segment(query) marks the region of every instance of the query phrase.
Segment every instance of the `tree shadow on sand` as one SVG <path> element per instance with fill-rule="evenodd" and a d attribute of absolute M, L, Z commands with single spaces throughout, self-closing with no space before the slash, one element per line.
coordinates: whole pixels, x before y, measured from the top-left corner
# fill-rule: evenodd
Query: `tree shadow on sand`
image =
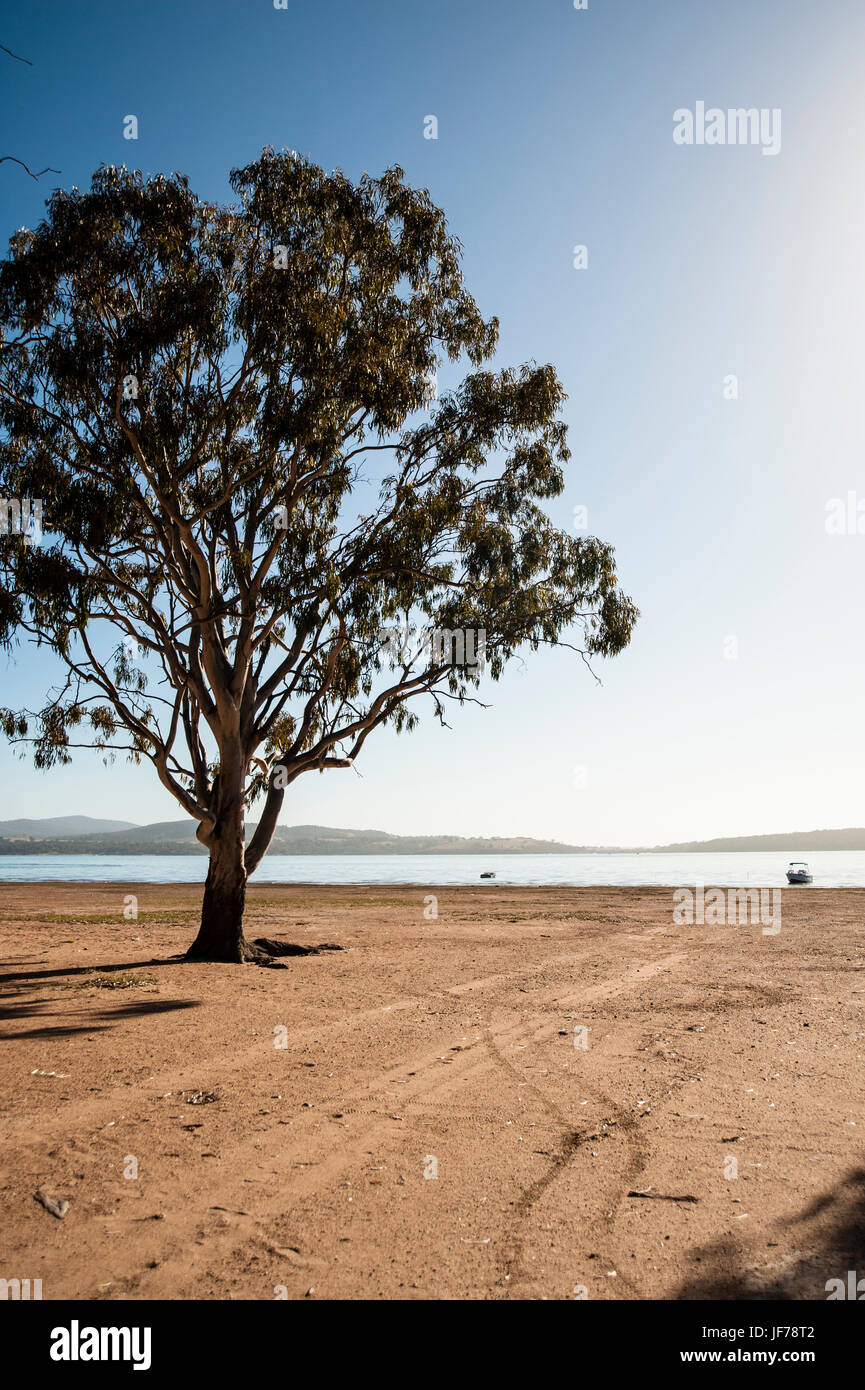
<path fill-rule="evenodd" d="M 27 1030 L 6 1032 L 1 1039 L 5 1041 L 26 1038 L 57 1038 L 106 1030 L 110 1025 L 130 1018 L 199 1007 L 202 1001 L 186 999 L 160 1000 L 139 1000 L 110 1008 L 59 1009 L 60 997 L 41 998 L 33 993 L 41 984 L 78 978 L 85 982 L 96 977 L 158 967 L 193 966 L 183 953 L 169 957 L 117 963 L 41 968 L 16 969 L 0 975 L 0 1020 L 14 1021 L 29 1018 L 46 1018 L 55 1012 L 58 1022 Z M 341 946 L 328 943 L 306 946 L 259 937 L 253 944 L 261 950 L 261 960 L 257 963 L 277 968 L 288 968 L 274 957 L 318 955 L 325 952 L 344 950 Z M 39 962 L 4 960 L 0 965 L 19 965 L 36 966 Z M 90 1021 L 79 1024 L 65 1022 L 76 1014 Z"/>
<path fill-rule="evenodd" d="M 137 961 L 125 961 L 120 963 L 100 964 L 89 963 L 81 966 L 67 966 L 49 969 L 14 970 L 5 974 L 0 974 L 0 985 L 11 985 L 25 981 L 38 982 L 56 978 L 104 974 L 163 966 L 188 966 L 201 965 L 201 961 L 191 960 L 185 952 L 168 957 Z M 288 969 L 276 958 L 315 956 L 329 952 L 344 951 L 343 945 L 323 942 L 318 944 L 304 945 L 276 940 L 271 938 L 259 937 L 249 944 L 257 948 L 263 958 L 259 963 Z M 13 959 L 0 961 L 0 965 L 40 965 L 39 961 Z M 219 962 L 226 965 L 232 962 Z"/>
<path fill-rule="evenodd" d="M 69 998 L 59 995 L 41 997 L 33 992 L 41 983 L 79 978 L 85 986 L 87 979 L 159 966 L 178 964 L 182 958 L 154 958 L 144 961 L 63 967 L 55 969 L 18 971 L 0 975 L 0 1020 L 17 1021 L 31 1018 L 45 1020 L 44 1026 L 4 1032 L 1 1040 L 9 1042 L 25 1038 L 60 1038 L 82 1033 L 102 1032 L 128 1019 L 200 1007 L 201 1001 L 189 999 L 140 999 L 124 1001 L 111 1007 L 91 1005 L 76 1009 L 60 1008 Z M 77 1018 L 85 1020 L 79 1023 L 66 1021 Z M 58 1021 L 49 1023 L 47 1019 L 54 1017 Z"/>
<path fill-rule="evenodd" d="M 692 1255 L 693 1273 L 672 1297 L 679 1300 L 697 1300 L 790 1301 L 827 1299 L 826 1283 L 831 1279 L 846 1279 L 848 1271 L 855 1270 L 865 1277 L 865 1168 L 852 1169 L 834 1188 L 828 1190 L 795 1216 L 777 1223 L 772 1234 L 779 1234 L 777 1255 L 772 1241 L 770 1248 L 749 1250 L 731 1237 L 700 1248 Z"/>

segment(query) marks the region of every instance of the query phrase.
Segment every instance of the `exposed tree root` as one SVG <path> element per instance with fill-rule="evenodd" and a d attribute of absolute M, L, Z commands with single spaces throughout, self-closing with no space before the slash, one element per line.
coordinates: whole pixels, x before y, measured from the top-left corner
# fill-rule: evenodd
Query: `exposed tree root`
<path fill-rule="evenodd" d="M 274 939 L 261 937 L 251 941 L 244 940 L 239 943 L 234 963 L 252 963 L 263 967 L 276 968 L 289 968 L 277 958 L 287 956 L 305 956 L 319 954 L 326 951 L 344 950 L 342 946 L 330 943 L 323 943 L 307 946 L 295 943 L 279 942 Z M 200 961 L 211 960 L 225 963 L 226 959 L 225 955 L 207 954 L 191 949 L 186 954 L 185 959 L 192 961 Z"/>
<path fill-rule="evenodd" d="M 286 956 L 305 956 L 319 954 L 325 951 L 342 950 L 342 946 L 329 943 L 307 946 L 294 943 L 281 942 L 268 938 L 257 938 L 252 942 L 246 944 L 246 948 L 250 953 L 247 959 L 260 966 L 271 968 L 289 968 L 277 957 Z"/>
<path fill-rule="evenodd" d="M 330 943 L 321 943 L 317 945 L 308 946 L 292 943 L 281 942 L 268 938 L 257 938 L 250 945 L 273 956 L 293 956 L 318 954 L 324 951 L 343 950 L 342 946 Z"/>

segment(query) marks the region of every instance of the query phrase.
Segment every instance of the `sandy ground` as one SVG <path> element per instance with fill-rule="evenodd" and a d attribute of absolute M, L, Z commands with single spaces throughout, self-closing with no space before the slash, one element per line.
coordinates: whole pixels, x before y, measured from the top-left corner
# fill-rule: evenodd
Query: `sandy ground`
<path fill-rule="evenodd" d="M 670 890 L 259 886 L 251 889 L 247 934 L 342 943 L 345 952 L 290 959 L 286 969 L 187 964 L 170 959 L 193 939 L 199 886 L 2 884 L 0 888 L 3 1042 L 0 1049 L 2 1277 L 42 1278 L 45 1299 L 469 1298 L 473 1299 L 826 1298 L 825 1281 L 865 1267 L 865 890 L 784 890 L 782 931 L 766 936 L 758 926 L 675 926 Z M 33 1199 L 39 1189 L 70 1204 L 62 1221 Z M 138 896 L 138 920 L 123 919 L 125 894 Z M 424 896 L 436 892 L 439 918 L 424 919 Z"/>

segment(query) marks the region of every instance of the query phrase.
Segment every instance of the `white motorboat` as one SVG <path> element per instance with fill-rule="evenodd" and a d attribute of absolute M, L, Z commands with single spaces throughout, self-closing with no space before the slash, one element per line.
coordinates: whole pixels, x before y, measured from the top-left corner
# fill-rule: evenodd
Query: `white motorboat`
<path fill-rule="evenodd" d="M 809 866 L 805 861 L 794 861 L 790 863 L 786 872 L 787 879 L 789 884 L 808 884 L 812 883 L 813 879 Z"/>

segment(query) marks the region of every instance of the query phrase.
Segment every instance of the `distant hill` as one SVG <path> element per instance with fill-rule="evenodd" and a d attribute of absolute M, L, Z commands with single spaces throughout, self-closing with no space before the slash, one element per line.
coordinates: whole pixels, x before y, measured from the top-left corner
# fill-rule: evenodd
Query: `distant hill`
<path fill-rule="evenodd" d="M 775 833 L 764 835 L 720 838 L 706 841 L 684 842 L 655 847 L 652 852 L 733 852 L 737 851 L 802 852 L 821 850 L 834 851 L 865 850 L 865 828 L 847 828 Z"/>
<path fill-rule="evenodd" d="M 119 828 L 113 833 L 107 834 L 101 837 L 120 846 L 131 841 L 147 843 L 184 841 L 195 838 L 196 825 L 190 817 L 176 821 L 160 822 L 143 825 Z"/>
<path fill-rule="evenodd" d="M 554 841 L 532 839 L 527 837 L 468 838 L 449 835 L 427 836 L 403 836 L 375 830 L 349 830 L 310 825 L 307 826 L 277 827 L 270 852 L 292 854 L 419 854 L 462 853 L 469 854 L 492 853 L 568 853 L 581 852 L 578 847 Z"/>
<path fill-rule="evenodd" d="M 865 828 L 815 830 L 675 843 L 636 850 L 620 847 L 580 846 L 526 837 L 458 837 L 450 835 L 405 836 L 372 829 L 348 829 L 314 825 L 278 826 L 269 849 L 270 854 L 311 855 L 521 854 L 660 853 L 762 851 L 795 854 L 818 850 L 865 850 Z M 74 816 L 0 822 L 0 854 L 89 854 L 112 855 L 208 853 L 196 839 L 194 821 L 187 819 L 137 826 L 127 822 Z M 247 839 L 255 832 L 255 822 L 247 825 Z"/>
<path fill-rule="evenodd" d="M 581 853 L 578 847 L 557 842 L 520 837 L 494 838 L 468 838 L 449 836 L 400 836 L 377 830 L 358 830 L 309 825 L 288 827 L 278 826 L 267 853 L 302 855 L 364 854 L 495 853 Z M 31 822 L 30 838 L 25 840 L 14 838 L 0 828 L 0 854 L 33 854 L 70 853 L 114 855 L 123 854 L 183 854 L 208 852 L 196 839 L 194 822 L 190 819 L 121 828 L 103 832 L 92 831 L 68 838 L 53 831 L 51 821 Z M 255 832 L 255 822 L 247 825 L 247 840 Z"/>
<path fill-rule="evenodd" d="M 123 831 L 136 828 L 133 823 L 127 821 L 92 818 L 87 816 L 76 815 L 41 819 L 19 819 L 0 821 L 0 837 L 8 838 L 17 836 L 60 839 L 88 834 L 94 834 Z"/>

